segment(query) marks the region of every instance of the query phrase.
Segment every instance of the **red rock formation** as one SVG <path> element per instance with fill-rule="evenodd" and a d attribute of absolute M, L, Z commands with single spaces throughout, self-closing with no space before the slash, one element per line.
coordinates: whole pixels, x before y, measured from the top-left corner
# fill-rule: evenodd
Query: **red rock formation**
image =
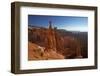
<path fill-rule="evenodd" d="M 57 52 L 62 53 L 64 50 L 64 40 L 57 32 L 57 27 L 54 28 L 55 34 L 56 46 Z"/>
<path fill-rule="evenodd" d="M 78 43 L 77 39 L 70 37 L 65 37 L 64 39 L 65 43 L 64 44 L 66 48 L 66 50 L 65 51 L 67 52 L 64 52 L 66 55 L 66 59 L 67 57 L 71 57 L 74 58 L 72 57 L 76 58 L 74 57 L 78 58 L 82 58 L 81 53 L 81 48 L 79 42 Z M 66 54 L 66 53 L 67 53 L 68 54 Z"/>
<path fill-rule="evenodd" d="M 67 44 L 68 43 L 67 47 L 68 45 L 69 47 L 68 48 L 64 48 L 64 40 L 60 35 L 61 34 L 58 34 L 56 30 L 58 29 L 56 28 L 52 28 L 52 25 L 50 21 L 49 23 L 49 27 L 47 31 L 46 32 L 45 44 L 46 42 L 45 46 L 46 45 L 45 49 L 46 48 L 45 50 L 48 51 L 50 51 L 51 48 L 52 50 L 64 55 L 65 55 L 65 58 L 67 58 L 67 56 L 72 55 L 77 57 L 78 58 L 82 58 L 80 48 L 80 46 L 78 42 L 75 38 L 70 38 L 72 37 L 67 38 L 67 40 L 65 40 Z M 68 53 L 69 51 L 70 53 L 70 54 Z M 70 52 L 70 51 L 71 51 L 72 52 Z"/>
<path fill-rule="evenodd" d="M 56 51 L 56 45 L 55 32 L 53 28 L 52 29 L 52 25 L 50 21 L 49 23 L 49 27 L 47 31 L 46 30 L 46 34 L 45 42 L 46 48 L 45 46 L 46 50 L 51 49 L 55 51 Z"/>
<path fill-rule="evenodd" d="M 44 47 L 41 47 L 36 44 L 29 42 L 28 43 L 28 60 L 44 60 L 57 59 L 64 59 L 64 56 L 60 54 L 59 54 L 51 49 L 51 51 L 49 48 L 49 51 L 44 51 L 46 52 L 43 51 Z"/>
<path fill-rule="evenodd" d="M 71 37 L 65 37 L 65 38 L 60 35 L 57 31 L 57 28 L 53 28 L 52 25 L 51 20 L 49 23 L 49 28 L 42 29 L 40 28 L 36 29 L 36 28 L 30 30 L 29 28 L 29 41 L 33 42 L 31 43 L 29 43 L 29 54 L 29 58 L 30 60 L 35 59 L 54 59 L 52 58 L 56 59 L 58 59 L 71 58 L 69 57 L 76 58 L 74 57 L 78 58 L 82 58 L 80 49 L 80 45 L 76 39 Z M 42 48 L 42 50 L 37 46 L 41 46 L 44 47 L 44 52 Z M 35 50 L 32 55 L 32 51 L 30 51 L 31 50 Z M 39 49 L 38 52 L 36 50 Z"/>

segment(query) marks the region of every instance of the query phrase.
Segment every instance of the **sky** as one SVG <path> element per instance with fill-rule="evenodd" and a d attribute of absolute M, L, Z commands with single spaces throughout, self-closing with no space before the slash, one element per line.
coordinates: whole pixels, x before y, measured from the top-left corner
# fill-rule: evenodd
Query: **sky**
<path fill-rule="evenodd" d="M 74 31 L 87 32 L 88 30 L 88 17 L 84 17 L 74 16 L 53 16 L 39 15 L 28 15 L 28 25 L 34 25 L 32 26 L 36 25 L 34 26 L 48 27 L 49 23 L 50 20 L 52 22 L 52 26 L 55 27 L 57 27 L 59 29 L 64 29 L 70 31 Z"/>

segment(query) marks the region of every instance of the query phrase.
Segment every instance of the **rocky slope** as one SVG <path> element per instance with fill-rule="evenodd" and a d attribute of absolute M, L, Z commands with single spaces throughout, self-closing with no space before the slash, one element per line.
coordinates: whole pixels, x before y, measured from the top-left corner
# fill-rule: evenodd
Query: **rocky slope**
<path fill-rule="evenodd" d="M 28 42 L 28 51 L 29 49 L 28 56 L 28 60 L 43 60 L 56 59 L 64 59 L 64 56 L 56 52 L 51 49 L 48 50 L 50 51 L 44 51 L 44 47 L 41 47 L 36 44 L 32 43 L 33 42 Z"/>

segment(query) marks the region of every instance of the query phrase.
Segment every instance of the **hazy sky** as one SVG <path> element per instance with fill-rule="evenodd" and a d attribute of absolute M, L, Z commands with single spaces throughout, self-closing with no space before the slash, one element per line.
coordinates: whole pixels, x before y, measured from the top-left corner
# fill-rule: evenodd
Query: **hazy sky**
<path fill-rule="evenodd" d="M 28 15 L 28 25 L 33 25 L 37 26 L 48 27 L 49 21 L 53 21 L 52 22 L 53 27 L 57 27 L 59 29 L 63 29 L 71 31 L 83 31 L 81 32 L 86 31 L 88 31 L 88 17 L 81 17 L 77 16 L 79 17 L 75 16 L 50 16 L 36 15 Z"/>

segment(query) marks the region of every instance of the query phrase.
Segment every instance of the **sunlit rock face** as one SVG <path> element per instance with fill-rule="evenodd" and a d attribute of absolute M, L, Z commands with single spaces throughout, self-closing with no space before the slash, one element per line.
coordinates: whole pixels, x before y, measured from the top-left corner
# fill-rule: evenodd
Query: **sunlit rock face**
<path fill-rule="evenodd" d="M 44 60 L 57 59 L 64 59 L 64 56 L 56 52 L 52 49 L 48 49 L 45 51 L 44 52 L 44 47 L 40 47 L 40 46 L 30 42 L 28 44 L 29 48 L 27 49 L 29 50 L 28 55 L 28 60 Z"/>
<path fill-rule="evenodd" d="M 52 27 L 52 22 L 50 21 L 48 26 L 49 26 L 48 28 L 38 27 L 32 27 L 28 28 L 28 60 L 42 60 L 57 59 L 62 59 L 77 58 L 82 58 L 82 54 L 81 49 L 83 45 L 82 46 L 80 41 L 78 41 L 78 39 L 72 36 L 69 36 L 73 33 L 67 33 L 68 34 L 70 35 L 65 35 L 67 34 L 65 33 L 67 32 L 62 31 L 62 30 L 60 31 L 56 28 L 58 27 Z"/>

